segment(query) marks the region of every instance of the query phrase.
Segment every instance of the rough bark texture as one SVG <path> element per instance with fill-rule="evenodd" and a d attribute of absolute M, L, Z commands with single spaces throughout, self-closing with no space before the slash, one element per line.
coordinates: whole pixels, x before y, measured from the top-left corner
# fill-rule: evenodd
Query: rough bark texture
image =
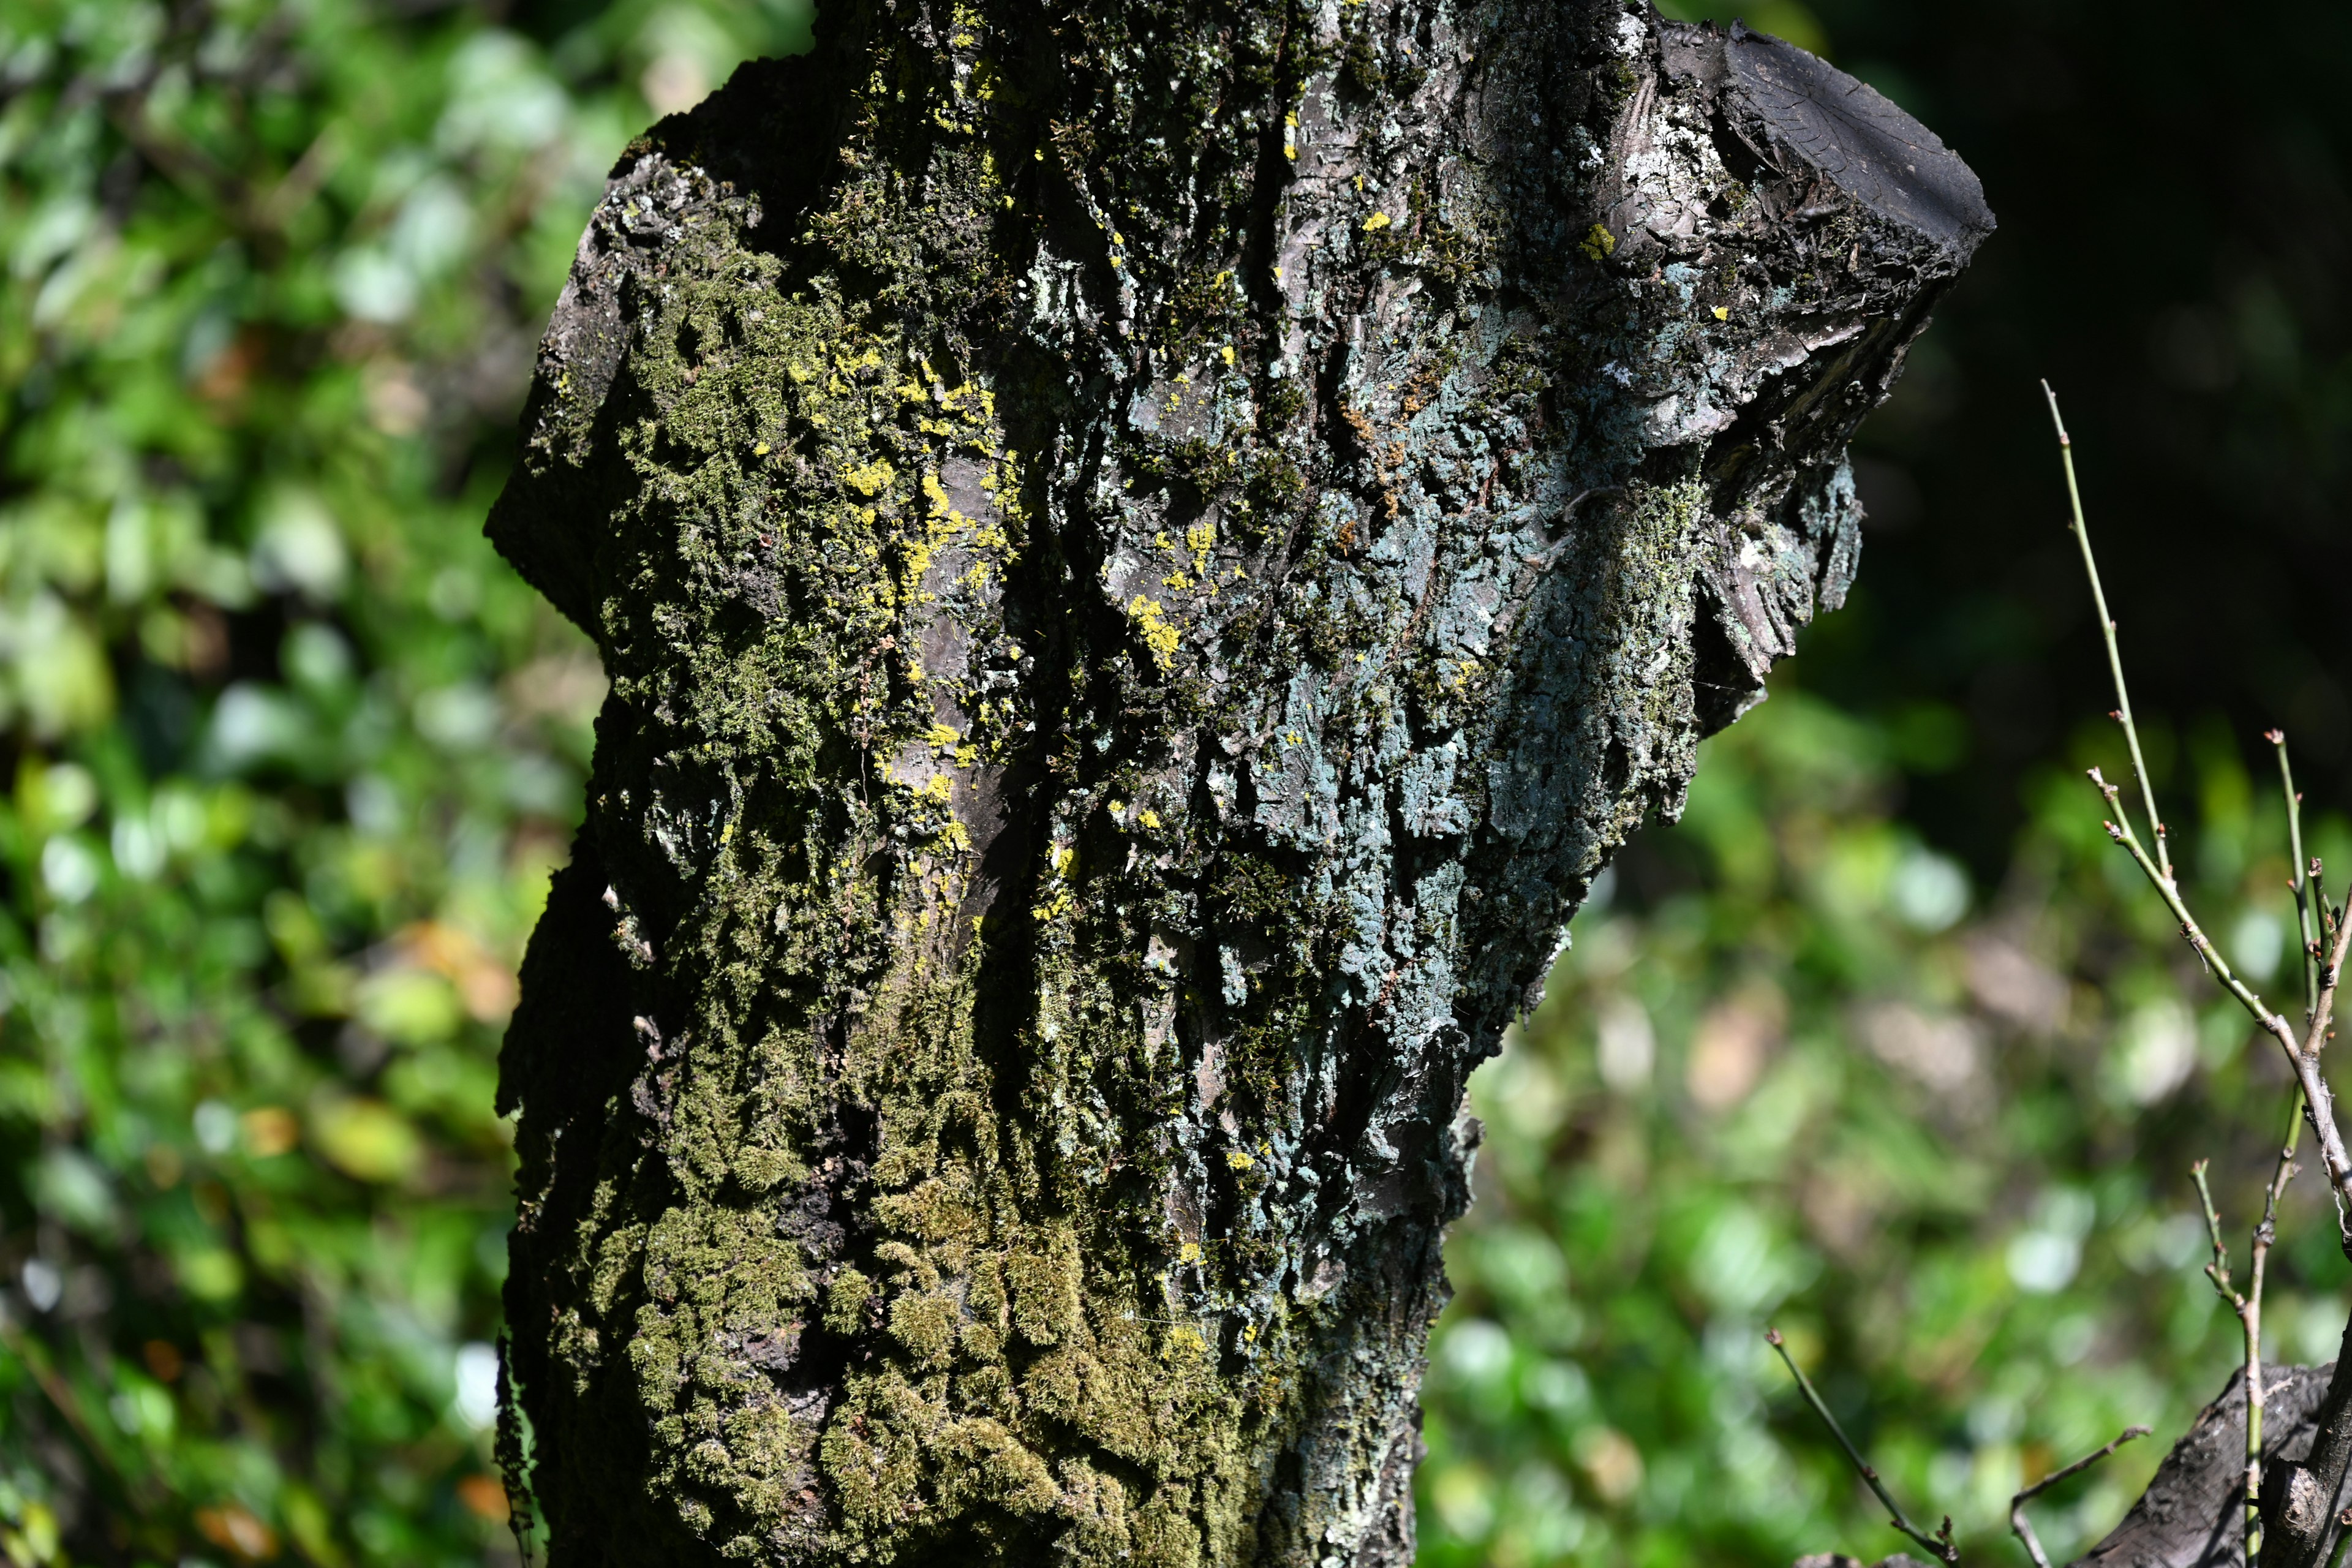
<path fill-rule="evenodd" d="M 2218 1568 L 2244 1563 L 2245 1376 L 2241 1367 L 2169 1452 L 2145 1492 L 2115 1530 L 2080 1560 L 2073 1568 Z M 2283 1474 L 2309 1458 L 2318 1431 L 2317 1418 L 2336 1363 L 2317 1367 L 2264 1367 L 2264 1403 L 2265 1494 L 2280 1491 Z M 2311 1510 L 2324 1520 L 2352 1501 L 2351 1490 L 2331 1509 Z M 2277 1527 L 2265 1521 L 2266 1539 Z"/>
<path fill-rule="evenodd" d="M 2352 1485 L 2352 1322 L 2348 1322 L 2334 1370 L 2309 1416 L 2313 1436 L 2297 1452 L 2279 1454 L 2265 1469 L 2262 1489 L 2265 1561 L 2280 1568 L 2300 1568 L 2332 1560 L 2329 1554 L 2346 1524 L 2344 1494 Z"/>
<path fill-rule="evenodd" d="M 824 12 L 813 58 L 756 66 L 624 157 L 544 342 L 521 468 L 490 521 L 499 547 L 598 642 L 612 679 L 583 833 L 530 952 L 501 1091 L 522 1112 L 510 1355 L 558 1566 L 650 1562 L 1405 1564 L 1424 1335 L 1445 1298 L 1439 1232 L 1466 1202 L 1465 1078 L 1535 994 L 1590 879 L 1644 816 L 1677 810 L 1698 738 L 1750 705 L 1799 625 L 1844 594 L 1859 538 L 1843 446 L 1991 220 L 1967 168 L 1878 95 L 1780 42 L 1590 0 L 1366 0 L 1324 4 L 859 0 Z"/>

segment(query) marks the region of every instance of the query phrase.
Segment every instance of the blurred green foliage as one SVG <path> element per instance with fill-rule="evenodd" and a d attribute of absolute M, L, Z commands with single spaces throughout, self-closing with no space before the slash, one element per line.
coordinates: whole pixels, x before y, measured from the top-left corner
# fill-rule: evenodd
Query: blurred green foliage
<path fill-rule="evenodd" d="M 1950 1512 L 1972 1561 L 2023 1561 L 2005 1524 L 2011 1492 L 2137 1422 L 2159 1434 L 2038 1506 L 2038 1526 L 2053 1553 L 2081 1550 L 2108 1529 L 2240 1354 L 2236 1326 L 2198 1270 L 2210 1255 L 2186 1166 L 2211 1155 L 2239 1266 L 2293 1089 L 2284 1064 L 2200 967 L 2124 853 L 2107 841 L 2084 763 L 2122 777 L 2119 741 L 2103 726 L 2030 784 L 2033 812 L 2005 880 L 1981 903 L 1963 867 L 1922 842 L 1892 811 L 1896 764 L 1948 765 L 1957 716 L 1929 709 L 1865 725 L 1783 679 L 1771 700 L 1706 746 L 1682 824 L 1644 837 L 1583 913 L 1543 1006 L 1472 1086 L 1486 1131 L 1475 1204 L 1447 1253 L 1459 1294 L 1433 1348 L 1423 1560 L 1430 1564 L 1787 1563 L 1801 1552 L 1843 1549 L 1873 1560 L 1903 1545 L 1801 1402 L 1761 1334 L 1774 1322 L 1916 1519 Z M 2197 907 L 2234 959 L 2291 1011 L 2298 993 L 2283 805 L 2275 778 L 2248 778 L 2227 736 L 2164 733 L 2172 827 Z M 2347 1275 L 2318 1182 L 2306 1176 L 2284 1206 L 2266 1310 L 2273 1360 L 2331 1360 L 2345 1321 Z M 2331 816 L 2311 844 L 2336 868 L 2352 867 L 2352 834 Z"/>
<path fill-rule="evenodd" d="M 481 537 L 542 322 L 609 164 L 653 113 L 691 103 L 748 54 L 805 47 L 806 6 L 625 3 L 499 26 L 478 8 L 415 11 L 344 0 L 173 5 L 17 0 L 0 11 L 0 1559 L 429 1564 L 513 1552 L 486 1438 L 509 1200 L 508 1131 L 492 1114 L 495 1051 L 522 943 L 574 823 L 602 679 L 590 647 L 500 564 Z"/>
<path fill-rule="evenodd" d="M 690 103 L 744 56 L 805 46 L 804 5 L 628 0 L 599 7 L 18 1 L 0 11 L 0 1555 L 9 1562 L 435 1563 L 511 1557 L 486 1431 L 509 1194 L 491 1066 L 522 942 L 572 826 L 601 679 L 590 650 L 481 542 L 537 334 L 607 165 L 652 114 Z M 1462 1293 L 1433 1345 L 1422 1531 L 1430 1564 L 1783 1563 L 1801 1549 L 1895 1547 L 1760 1342 L 1775 1321 L 1917 1514 L 1952 1510 L 1966 1541 L 1994 1557 L 2011 1487 L 2137 1420 L 2169 1437 L 2227 1372 L 2234 1330 L 2206 1292 L 2185 1164 L 2210 1154 L 2239 1239 L 2287 1095 L 2103 835 L 2079 763 L 2117 761 L 2093 732 L 2061 764 L 2011 680 L 1958 701 L 1945 689 L 2081 620 L 2066 584 L 1986 585 L 1918 531 L 1878 536 L 1855 607 L 1820 626 L 1774 700 L 1710 746 L 1683 824 L 1647 834 L 1583 916 L 1545 1006 L 1473 1087 L 1488 1130 L 1476 1207 L 1449 1254 Z M 2268 779 L 2246 775 L 2238 736 L 2196 729 L 2155 738 L 2203 910 L 2257 974 L 2284 954 L 2284 845 Z M 2056 485 L 2032 425 L 1997 450 L 1958 416 L 1962 367 L 2009 342 L 1958 307 L 1884 422 L 1873 482 L 1962 489 L 1980 472 Z M 1995 137 L 2006 98 L 1958 92 L 1927 12 L 1855 0 L 1768 0 L 1748 19 L 1809 44 L 1863 39 L 1864 73 L 1929 115 Z M 2291 1198 L 2269 1316 L 2282 1354 L 2332 1354 L 2347 1288 L 2308 1180 Z M 2103 1531 L 2158 1457 L 2149 1443 L 2052 1498 L 2040 1515 L 2054 1549 Z M 2316 847 L 2352 868 L 2352 837 L 2327 821 Z M 1968 629 L 1880 607 L 1953 604 Z M 2006 297 L 1997 247 L 1972 288 Z M 1922 801 L 1966 866 L 1924 840 Z M 2051 49 L 2017 19 L 1979 32 Z"/>

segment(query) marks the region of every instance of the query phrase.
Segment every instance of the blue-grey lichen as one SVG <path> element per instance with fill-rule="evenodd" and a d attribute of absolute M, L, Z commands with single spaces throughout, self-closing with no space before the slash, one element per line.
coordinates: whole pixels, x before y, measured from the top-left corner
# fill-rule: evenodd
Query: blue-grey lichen
<path fill-rule="evenodd" d="M 1644 815 L 1676 810 L 1698 737 L 1754 700 L 1769 662 L 1853 572 L 1858 520 L 1843 446 L 1989 221 L 1979 202 L 1948 234 L 1918 216 L 1918 189 L 1966 174 L 1929 135 L 1852 82 L 1822 133 L 1806 56 L 1597 0 L 1351 0 L 1322 5 L 866 0 L 825 12 L 811 59 L 758 66 L 624 157 L 544 343 L 521 469 L 491 519 L 499 546 L 599 643 L 612 678 L 583 832 L 532 947 L 503 1072 L 523 1152 L 509 1324 L 557 1562 L 1405 1563 L 1423 1342 L 1445 1294 L 1438 1235 L 1466 1200 L 1464 1079 L 1539 982 L 1590 879 Z"/>

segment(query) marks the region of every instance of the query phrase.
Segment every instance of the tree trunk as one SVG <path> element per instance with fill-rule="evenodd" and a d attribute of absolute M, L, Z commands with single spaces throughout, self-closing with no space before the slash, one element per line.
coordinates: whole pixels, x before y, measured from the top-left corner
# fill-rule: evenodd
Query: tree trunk
<path fill-rule="evenodd" d="M 822 16 L 813 58 L 758 65 L 630 149 L 592 223 L 542 349 L 521 466 L 489 524 L 500 550 L 598 642 L 611 678 L 583 829 L 530 950 L 500 1093 L 522 1115 L 509 1356 L 558 1566 L 647 1562 L 1406 1564 L 1424 1337 L 1446 1296 L 1439 1233 L 1467 1202 L 1465 1078 L 1534 998 L 1588 883 L 1645 815 L 1677 811 L 1698 738 L 1750 706 L 1797 626 L 1845 593 L 1859 542 L 1844 445 L 1991 220 L 1969 171 L 1885 100 L 1784 43 L 1591 0 L 1326 0 L 1317 7 L 1130 0 L 1051 10 L 1026 0 L 848 0 Z"/>

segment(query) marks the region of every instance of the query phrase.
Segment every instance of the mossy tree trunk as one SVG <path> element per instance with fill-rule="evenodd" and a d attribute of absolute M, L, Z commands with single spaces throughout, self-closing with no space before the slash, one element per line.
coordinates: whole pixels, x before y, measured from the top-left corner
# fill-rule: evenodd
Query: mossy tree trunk
<path fill-rule="evenodd" d="M 1445 1295 L 1439 1232 L 1466 1202 L 1465 1076 L 1538 991 L 1586 886 L 1643 816 L 1677 810 L 1697 740 L 1748 706 L 1799 624 L 1845 592 L 1859 538 L 1843 446 L 1991 220 L 1969 171 L 1885 100 L 1784 44 L 1594 0 L 846 0 L 822 15 L 814 57 L 756 66 L 628 151 L 590 228 L 542 351 L 522 466 L 490 521 L 499 547 L 599 643 L 611 678 L 583 830 L 530 952 L 501 1091 L 522 1119 L 509 1353 L 557 1566 L 651 1562 L 1404 1564 L 1423 1343 Z"/>

